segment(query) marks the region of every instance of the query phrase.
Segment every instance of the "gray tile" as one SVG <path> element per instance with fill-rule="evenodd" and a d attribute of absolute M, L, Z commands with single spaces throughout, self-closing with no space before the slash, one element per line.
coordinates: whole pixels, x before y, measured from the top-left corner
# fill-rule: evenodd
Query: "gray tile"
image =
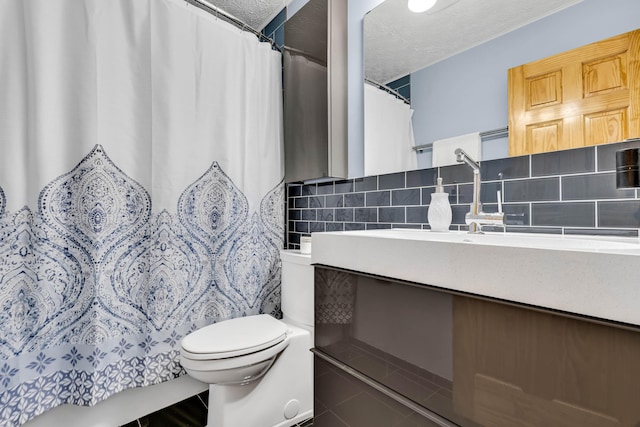
<path fill-rule="evenodd" d="M 420 224 L 392 224 L 392 228 L 397 229 L 416 229 L 421 230 L 422 228 Z"/>
<path fill-rule="evenodd" d="M 443 187 L 444 192 L 448 194 L 449 198 L 450 204 L 456 204 L 465 203 L 459 201 L 459 195 L 460 193 L 459 188 L 465 186 L 464 185 L 447 185 Z M 471 203 L 471 199 L 472 191 L 467 194 L 469 194 L 469 203 Z M 435 187 L 433 187 L 434 191 L 435 193 Z M 430 200 L 429 203 L 430 205 Z"/>
<path fill-rule="evenodd" d="M 538 227 L 527 227 L 511 226 L 507 226 L 506 231 L 509 232 L 519 233 L 540 234 L 562 234 L 562 228 Z"/>
<path fill-rule="evenodd" d="M 526 178 L 530 176 L 529 165 L 529 156 L 518 156 L 501 159 L 491 160 L 481 162 L 481 177 L 483 181 L 498 180 L 518 178 Z"/>
<path fill-rule="evenodd" d="M 344 231 L 344 223 L 328 222 L 327 222 L 325 228 L 327 232 L 332 231 Z"/>
<path fill-rule="evenodd" d="M 363 207 L 365 203 L 365 193 L 353 193 L 349 194 L 345 194 L 344 197 L 344 206 L 347 207 Z"/>
<path fill-rule="evenodd" d="M 295 231 L 299 233 L 309 233 L 309 224 L 310 223 L 306 222 L 298 221 L 300 222 L 295 222 Z"/>
<path fill-rule="evenodd" d="M 573 227 L 595 227 L 595 202 L 575 202 L 573 203 L 536 203 L 532 204 L 532 215 L 531 224 L 534 226 L 550 226 Z"/>
<path fill-rule="evenodd" d="M 300 234 L 296 233 L 289 233 L 288 236 L 288 243 L 290 244 L 299 245 L 300 241 Z"/>
<path fill-rule="evenodd" d="M 325 207 L 327 208 L 342 207 L 344 206 L 343 195 L 327 195 L 325 198 Z"/>
<path fill-rule="evenodd" d="M 354 231 L 365 230 L 366 228 L 366 224 L 362 223 L 344 223 L 345 226 L 344 230 L 347 231 Z"/>
<path fill-rule="evenodd" d="M 429 187 L 427 188 L 422 188 L 421 191 L 421 203 L 422 205 L 426 205 L 430 204 L 431 200 L 431 194 L 435 192 L 435 187 Z M 451 195 L 450 197 L 450 203 L 451 201 Z"/>
<path fill-rule="evenodd" d="M 469 205 L 452 205 L 452 224 L 461 225 L 466 225 L 465 220 L 465 215 L 470 209 Z"/>
<path fill-rule="evenodd" d="M 500 191 L 502 192 L 502 182 L 498 181 L 499 182 L 490 182 L 482 183 L 481 186 L 480 198 L 482 203 L 497 203 L 497 192 Z M 504 202 L 504 194 L 501 195 Z"/>
<path fill-rule="evenodd" d="M 302 186 L 302 195 L 304 196 L 313 195 L 317 194 L 317 188 L 316 184 L 308 184 Z"/>
<path fill-rule="evenodd" d="M 437 427 L 440 425 L 433 422 L 417 413 L 413 413 L 408 417 L 404 419 L 401 423 L 395 425 L 394 427 Z"/>
<path fill-rule="evenodd" d="M 420 205 L 420 189 L 406 189 L 404 190 L 393 190 L 391 194 L 392 204 L 393 206 L 402 205 Z"/>
<path fill-rule="evenodd" d="M 636 228 L 640 228 L 640 200 L 631 200 L 629 201 L 608 201 L 598 202 L 598 227 L 615 227 Z"/>
<path fill-rule="evenodd" d="M 378 178 L 379 188 L 380 190 L 405 188 L 405 172 L 400 172 L 398 173 L 380 175 Z"/>
<path fill-rule="evenodd" d="M 332 370 L 327 370 L 326 374 L 315 376 L 314 385 L 316 399 L 321 403 L 328 408 L 333 408 L 339 404 L 352 398 L 361 392 L 362 384 L 353 378 L 344 376 Z M 315 360 L 319 360 L 316 356 Z"/>
<path fill-rule="evenodd" d="M 443 184 L 447 185 L 449 184 L 464 183 L 468 183 L 473 182 L 473 171 L 468 165 L 464 164 L 455 165 L 440 167 L 440 176 L 443 180 Z"/>
<path fill-rule="evenodd" d="M 302 217 L 301 219 L 305 221 L 315 221 L 316 219 L 316 210 L 314 209 L 305 209 L 303 210 L 302 211 Z"/>
<path fill-rule="evenodd" d="M 291 209 L 289 209 L 288 212 L 288 216 L 289 220 L 300 220 L 301 218 L 301 210 Z"/>
<path fill-rule="evenodd" d="M 309 202 L 309 208 L 323 208 L 324 198 L 325 197 L 319 196 L 311 196 L 308 198 Z"/>
<path fill-rule="evenodd" d="M 321 195 L 322 194 L 333 194 L 334 192 L 334 183 L 332 182 L 328 182 L 324 183 L 321 183 L 317 184 L 317 194 Z"/>
<path fill-rule="evenodd" d="M 354 181 L 352 180 L 346 180 L 342 181 L 338 181 L 334 183 L 335 187 L 335 193 L 349 193 L 353 192 L 354 186 Z"/>
<path fill-rule="evenodd" d="M 526 226 L 530 225 L 530 204 L 507 204 L 503 206 L 503 211 L 505 214 L 505 224 L 510 225 Z"/>
<path fill-rule="evenodd" d="M 562 200 L 585 200 L 604 199 L 635 198 L 635 190 L 616 189 L 616 183 L 615 172 L 610 173 L 583 175 L 574 175 L 561 177 L 562 187 Z"/>
<path fill-rule="evenodd" d="M 352 208 L 339 208 L 335 210 L 335 221 L 342 222 L 353 222 L 354 220 L 354 209 Z"/>
<path fill-rule="evenodd" d="M 378 176 L 372 176 L 368 177 L 359 178 L 355 179 L 354 182 L 355 191 L 372 191 L 378 189 Z"/>
<path fill-rule="evenodd" d="M 421 206 L 417 207 L 406 207 L 406 222 L 409 223 L 419 224 L 420 223 L 427 223 L 427 214 L 428 208 L 425 206 Z"/>
<path fill-rule="evenodd" d="M 333 412 L 327 411 L 314 418 L 313 427 L 351 427 L 339 419 Z"/>
<path fill-rule="evenodd" d="M 420 187 L 431 186 L 435 185 L 436 181 L 437 169 L 435 168 L 431 168 L 427 169 L 415 170 L 406 172 L 406 187 Z"/>
<path fill-rule="evenodd" d="M 559 200 L 560 193 L 559 188 L 559 177 L 552 178 L 526 179 L 525 180 L 509 181 L 504 181 L 504 201 L 507 202 L 546 201 L 552 201 Z"/>
<path fill-rule="evenodd" d="M 370 192 L 366 193 L 366 206 L 390 206 L 390 191 L 376 191 L 374 192 Z"/>
<path fill-rule="evenodd" d="M 287 187 L 287 193 L 288 197 L 302 196 L 302 185 L 288 184 Z"/>
<path fill-rule="evenodd" d="M 310 232 L 324 232 L 325 230 L 325 223 L 323 222 L 310 222 L 309 225 Z"/>
<path fill-rule="evenodd" d="M 531 162 L 532 176 L 559 175 L 590 172 L 595 171 L 595 147 L 584 147 L 580 148 L 531 155 Z"/>
<path fill-rule="evenodd" d="M 324 221 L 326 222 L 335 220 L 334 219 L 334 210 L 332 209 L 319 209 L 315 212 L 317 212 L 316 219 L 319 221 Z"/>
<path fill-rule="evenodd" d="M 465 203 L 472 203 L 473 199 L 473 191 L 474 187 L 473 184 L 463 184 L 457 186 L 457 199 L 456 203 L 460 204 Z"/>
<path fill-rule="evenodd" d="M 391 229 L 391 224 L 379 223 L 367 223 L 366 225 L 366 229 L 369 230 L 389 229 Z"/>
<path fill-rule="evenodd" d="M 305 197 L 294 198 L 294 207 L 297 208 L 308 208 L 308 199 L 309 198 Z"/>
<path fill-rule="evenodd" d="M 597 228 L 585 229 L 575 228 L 566 228 L 565 231 L 565 235 L 578 235 L 601 236 L 627 237 L 634 238 L 638 238 L 638 229 L 619 229 Z"/>
<path fill-rule="evenodd" d="M 389 406 L 383 403 L 376 395 L 380 393 L 372 389 L 370 391 L 361 393 L 349 400 L 342 403 L 333 410 L 339 418 L 346 421 L 347 425 L 354 426 L 379 427 L 389 427 L 395 425 L 404 419 L 406 415 L 395 411 Z"/>
<path fill-rule="evenodd" d="M 596 146 L 597 158 L 597 171 L 615 171 L 616 167 L 615 155 L 616 151 L 631 148 L 640 148 L 640 138 L 618 143 L 604 144 Z"/>
<path fill-rule="evenodd" d="M 392 207 L 390 208 L 379 208 L 379 221 L 386 223 L 405 223 L 405 207 Z"/>
<path fill-rule="evenodd" d="M 377 208 L 354 208 L 354 222 L 378 222 L 378 212 Z"/>

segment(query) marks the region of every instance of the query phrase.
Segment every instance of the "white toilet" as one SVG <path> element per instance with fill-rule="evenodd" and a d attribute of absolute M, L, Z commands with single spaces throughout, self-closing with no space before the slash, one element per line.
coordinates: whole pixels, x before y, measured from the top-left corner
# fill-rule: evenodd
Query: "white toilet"
<path fill-rule="evenodd" d="M 188 374 L 194 378 L 209 384 L 208 427 L 289 427 L 313 416 L 313 358 L 310 350 L 313 345 L 313 269 L 310 255 L 304 255 L 296 251 L 281 251 L 282 269 L 281 301 L 283 320 L 278 320 L 269 315 L 255 315 L 219 322 L 200 329 L 184 337 L 181 344 L 181 363 Z"/>

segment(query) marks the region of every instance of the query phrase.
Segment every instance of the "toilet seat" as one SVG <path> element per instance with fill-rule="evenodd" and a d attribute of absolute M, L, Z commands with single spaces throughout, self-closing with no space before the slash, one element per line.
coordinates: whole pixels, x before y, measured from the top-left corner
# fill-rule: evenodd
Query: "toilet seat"
<path fill-rule="evenodd" d="M 247 355 L 261 351 L 277 345 L 285 340 L 288 328 L 286 324 L 266 314 L 262 314 L 227 320 L 204 327 L 184 337 L 181 343 L 183 356 L 192 360 L 215 360 L 224 359 Z"/>
<path fill-rule="evenodd" d="M 213 384 L 247 384 L 261 378 L 267 372 L 278 355 L 290 344 L 289 327 L 284 323 L 268 315 L 256 315 L 242 318 L 236 318 L 207 326 L 184 337 L 181 343 L 180 362 L 183 368 L 192 376 L 199 380 Z"/>

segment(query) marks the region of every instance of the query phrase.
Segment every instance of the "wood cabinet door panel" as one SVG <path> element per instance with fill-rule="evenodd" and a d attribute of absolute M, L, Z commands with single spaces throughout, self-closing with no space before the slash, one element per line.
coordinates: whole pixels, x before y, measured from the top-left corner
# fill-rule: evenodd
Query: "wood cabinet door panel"
<path fill-rule="evenodd" d="M 579 147 L 619 141 L 640 136 L 640 34 L 640 29 L 514 68 L 509 70 L 509 151 L 512 156 Z"/>

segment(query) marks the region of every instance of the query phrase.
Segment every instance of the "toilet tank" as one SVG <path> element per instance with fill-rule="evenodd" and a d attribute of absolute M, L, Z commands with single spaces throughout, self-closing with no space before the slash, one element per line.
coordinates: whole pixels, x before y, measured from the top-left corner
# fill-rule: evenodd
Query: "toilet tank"
<path fill-rule="evenodd" d="M 280 253 L 282 262 L 281 297 L 281 306 L 283 314 L 283 320 L 292 322 L 301 326 L 308 328 L 312 328 L 314 323 L 314 268 L 311 264 L 311 255 L 307 254 L 302 254 L 297 250 L 282 250 Z"/>

